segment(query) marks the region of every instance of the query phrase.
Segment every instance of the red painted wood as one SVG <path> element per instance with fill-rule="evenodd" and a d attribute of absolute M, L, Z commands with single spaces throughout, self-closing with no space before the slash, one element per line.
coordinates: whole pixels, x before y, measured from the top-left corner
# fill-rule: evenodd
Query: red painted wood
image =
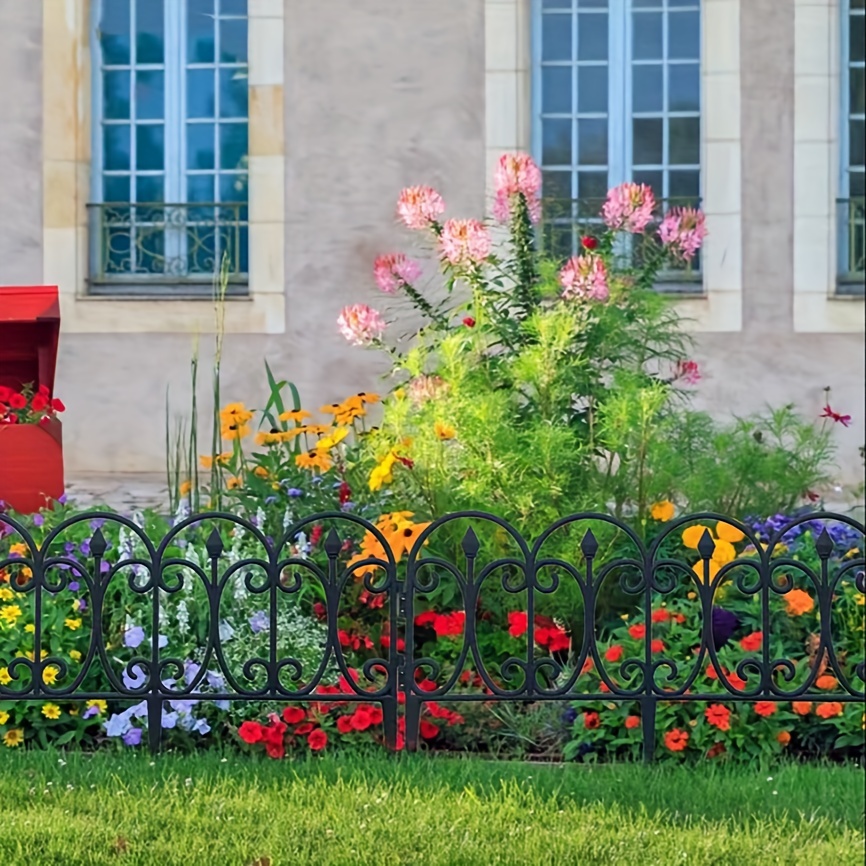
<path fill-rule="evenodd" d="M 0 499 L 16 511 L 25 514 L 33 513 L 60 497 L 64 491 L 64 479 L 61 424 L 57 419 L 46 425 L 0 425 Z"/>
<path fill-rule="evenodd" d="M 6 287 L 0 286 L 0 385 L 20 390 L 24 385 L 32 383 L 35 389 L 44 384 L 53 397 L 60 322 L 57 286 Z M 0 499 L 20 513 L 32 513 L 64 494 L 64 482 L 61 422 L 55 419 L 45 425 L 0 425 Z"/>

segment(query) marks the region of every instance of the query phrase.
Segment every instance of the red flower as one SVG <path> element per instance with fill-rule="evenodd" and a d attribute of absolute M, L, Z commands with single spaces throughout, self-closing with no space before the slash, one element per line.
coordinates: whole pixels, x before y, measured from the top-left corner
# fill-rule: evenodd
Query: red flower
<path fill-rule="evenodd" d="M 354 728 L 352 722 L 352 717 L 348 716 L 340 716 L 336 721 L 338 732 L 345 735 L 353 732 Z"/>
<path fill-rule="evenodd" d="M 595 237 L 589 236 L 582 236 L 581 239 L 581 244 L 583 248 L 589 250 L 595 250 L 598 246 L 598 241 Z"/>
<path fill-rule="evenodd" d="M 279 740 L 269 740 L 265 742 L 266 753 L 270 757 L 276 759 L 282 759 L 285 755 L 285 742 L 280 738 Z"/>
<path fill-rule="evenodd" d="M 807 490 L 805 494 L 804 494 L 807 499 L 811 502 L 816 502 L 820 500 L 820 495 L 812 490 Z"/>
<path fill-rule="evenodd" d="M 664 652 L 666 648 L 665 645 L 661 639 L 655 639 L 651 641 L 651 653 L 657 653 Z"/>
<path fill-rule="evenodd" d="M 707 758 L 714 758 L 719 756 L 725 753 L 726 749 L 723 743 L 715 743 L 707 752 Z"/>
<path fill-rule="evenodd" d="M 306 717 L 305 711 L 299 707 L 294 707 L 286 706 L 282 712 L 282 719 L 288 724 L 293 725 L 302 722 Z"/>
<path fill-rule="evenodd" d="M 47 397 L 41 394 L 35 394 L 31 401 L 31 409 L 35 412 L 42 412 L 48 405 L 48 401 Z"/>
<path fill-rule="evenodd" d="M 558 628 L 550 629 L 548 648 L 550 652 L 557 652 L 568 651 L 571 646 L 571 641 L 566 632 Z"/>
<path fill-rule="evenodd" d="M 433 626 L 434 623 L 438 615 L 435 611 L 430 610 L 417 615 L 415 618 L 415 626 Z"/>
<path fill-rule="evenodd" d="M 424 678 L 417 682 L 417 685 L 420 690 L 430 692 L 434 691 L 439 687 L 436 683 L 430 679 Z"/>
<path fill-rule="evenodd" d="M 360 705 L 351 718 L 352 728 L 357 731 L 363 731 L 368 729 L 373 723 L 369 706 Z"/>
<path fill-rule="evenodd" d="M 426 720 L 422 720 L 420 723 L 420 734 L 423 739 L 432 739 L 439 735 L 439 728 L 434 724 Z"/>
<path fill-rule="evenodd" d="M 827 702 L 818 705 L 815 710 L 815 714 L 821 718 L 828 719 L 842 714 L 843 708 L 841 702 Z"/>
<path fill-rule="evenodd" d="M 651 621 L 654 623 L 661 623 L 666 622 L 671 619 L 671 615 L 667 609 L 663 608 L 660 608 L 653 611 L 651 615 Z"/>
<path fill-rule="evenodd" d="M 462 321 L 465 326 L 469 328 L 473 328 L 476 324 L 476 320 L 470 316 L 466 316 L 468 317 L 464 317 Z"/>
<path fill-rule="evenodd" d="M 341 505 L 345 504 L 346 502 L 350 501 L 351 497 L 351 490 L 348 484 L 344 480 L 339 487 L 339 501 Z"/>
<path fill-rule="evenodd" d="M 716 727 L 722 731 L 726 731 L 730 730 L 730 711 L 725 706 L 718 704 L 711 704 L 705 711 L 705 716 L 709 724 Z"/>
<path fill-rule="evenodd" d="M 677 752 L 685 750 L 688 744 L 689 738 L 689 732 L 679 729 L 673 729 L 665 734 L 664 739 L 665 746 L 671 751 Z"/>
<path fill-rule="evenodd" d="M 628 729 L 632 729 L 636 728 L 640 725 L 641 721 L 640 716 L 630 715 L 625 719 L 625 727 Z"/>
<path fill-rule="evenodd" d="M 590 730 L 600 728 L 600 719 L 598 713 L 592 711 L 584 713 L 584 728 Z"/>
<path fill-rule="evenodd" d="M 624 650 L 622 646 L 616 643 L 607 649 L 604 656 L 607 661 L 613 662 L 617 662 L 622 658 Z"/>
<path fill-rule="evenodd" d="M 253 721 L 245 721 L 239 726 L 238 733 L 243 742 L 250 744 L 254 744 L 259 742 L 263 739 L 264 733 L 263 727 L 260 723 Z"/>
<path fill-rule="evenodd" d="M 9 402 L 14 391 L 6 386 L 0 386 L 0 403 L 4 403 Z"/>
<path fill-rule="evenodd" d="M 846 427 L 850 426 L 851 420 L 852 420 L 850 415 L 843 415 L 832 410 L 828 403 L 819 417 L 832 419 L 836 423 L 840 423 Z"/>
<path fill-rule="evenodd" d="M 644 638 L 646 634 L 646 628 L 644 624 L 637 624 L 629 627 L 628 632 L 631 637 L 636 640 L 639 640 Z"/>
<path fill-rule="evenodd" d="M 398 456 L 398 461 L 405 466 L 410 470 L 414 468 L 414 461 L 407 457 L 402 456 Z"/>
<path fill-rule="evenodd" d="M 774 714 L 778 708 L 775 702 L 767 701 L 761 701 L 754 704 L 754 709 L 757 714 L 765 718 Z"/>
<path fill-rule="evenodd" d="M 602 680 L 599 685 L 599 690 L 604 693 L 609 693 L 610 689 L 608 685 Z"/>
<path fill-rule="evenodd" d="M 677 613 L 672 616 L 674 621 L 678 624 L 683 624 L 686 620 L 685 615 L 681 613 Z"/>
<path fill-rule="evenodd" d="M 728 681 L 733 688 L 737 690 L 742 690 L 746 688 L 746 681 L 741 678 L 737 673 L 734 672 L 726 673 Z"/>
<path fill-rule="evenodd" d="M 10 408 L 19 410 L 25 408 L 27 404 L 27 401 L 23 394 L 14 393 L 9 397 L 8 402 Z"/>
<path fill-rule="evenodd" d="M 433 628 L 438 637 L 443 637 L 454 636 L 462 634 L 465 622 L 465 613 L 462 611 L 456 611 L 451 613 L 436 615 L 433 624 Z"/>
<path fill-rule="evenodd" d="M 51 409 L 55 412 L 64 412 L 66 407 L 62 401 L 58 398 L 53 398 L 50 403 Z"/>
<path fill-rule="evenodd" d="M 327 614 L 327 610 L 325 605 L 321 602 L 315 602 L 313 606 L 313 612 L 317 619 L 321 621 L 325 621 Z"/>
<path fill-rule="evenodd" d="M 763 641 L 763 633 L 760 631 L 756 631 L 746 636 L 740 640 L 740 645 L 745 651 L 752 652 L 759 650 L 761 648 Z"/>
<path fill-rule="evenodd" d="M 389 649 L 391 645 L 390 635 L 382 635 L 380 638 L 380 643 L 383 648 Z M 397 638 L 397 652 L 405 652 L 405 641 L 401 638 Z"/>
<path fill-rule="evenodd" d="M 339 643 L 343 646 L 349 646 L 351 642 L 350 636 L 347 631 L 340 629 L 342 630 L 338 630 L 338 637 Z"/>
<path fill-rule="evenodd" d="M 319 728 L 310 733 L 307 739 L 309 747 L 312 751 L 320 751 L 324 749 L 328 742 L 327 732 Z"/>
<path fill-rule="evenodd" d="M 515 638 L 519 638 L 526 633 L 528 625 L 528 614 L 523 611 L 513 611 L 508 613 L 509 631 L 509 635 Z"/>
<path fill-rule="evenodd" d="M 369 708 L 369 714 L 371 721 L 373 725 L 377 725 L 382 724 L 384 715 L 381 706 L 375 705 Z"/>
<path fill-rule="evenodd" d="M 304 736 L 311 732 L 315 727 L 313 723 L 307 722 L 300 725 L 295 729 L 295 734 L 299 736 Z"/>
<path fill-rule="evenodd" d="M 309 541 L 312 546 L 316 546 L 319 542 L 323 534 L 324 530 L 323 526 L 321 524 L 317 524 L 312 528 Z"/>

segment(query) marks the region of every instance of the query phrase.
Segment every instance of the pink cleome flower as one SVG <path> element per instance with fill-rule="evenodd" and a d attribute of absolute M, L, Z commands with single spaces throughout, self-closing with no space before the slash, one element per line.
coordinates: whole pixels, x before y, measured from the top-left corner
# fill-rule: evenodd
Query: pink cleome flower
<path fill-rule="evenodd" d="M 338 318 L 338 325 L 342 334 L 350 343 L 360 346 L 368 346 L 381 337 L 387 325 L 379 312 L 364 304 L 355 304 L 343 308 Z"/>
<path fill-rule="evenodd" d="M 602 210 L 603 219 L 608 227 L 615 230 L 622 230 L 633 233 L 642 233 L 651 220 L 655 204 L 654 196 L 651 188 L 645 184 L 638 184 L 631 182 L 626 182 L 608 191 L 607 198 Z"/>
<path fill-rule="evenodd" d="M 529 155 L 522 153 L 506 153 L 501 156 L 494 178 L 495 186 L 495 199 L 493 207 L 493 216 L 500 222 L 506 222 L 510 219 L 514 198 L 521 193 L 525 197 L 531 220 L 536 223 L 541 217 L 541 205 L 539 195 L 542 183 L 541 171 Z"/>
<path fill-rule="evenodd" d="M 397 205 L 397 215 L 408 228 L 418 230 L 427 229 L 445 209 L 444 200 L 438 192 L 429 186 L 414 186 L 405 188 L 401 191 Z"/>
<path fill-rule="evenodd" d="M 395 292 L 405 284 L 411 284 L 421 276 L 421 266 L 415 261 L 408 258 L 402 253 L 395 254 L 381 255 L 374 261 L 374 278 L 381 291 L 391 294 Z"/>
<path fill-rule="evenodd" d="M 569 300 L 578 299 L 587 299 L 601 301 L 607 300 L 609 296 L 606 266 L 603 258 L 591 253 L 587 255 L 575 256 L 568 260 L 560 272 L 560 282 L 563 287 L 562 297 Z"/>
<path fill-rule="evenodd" d="M 675 256 L 686 261 L 691 260 L 700 248 L 707 234 L 704 213 L 693 208 L 672 208 L 666 215 L 659 228 L 659 236 L 663 244 L 669 247 Z"/>
<path fill-rule="evenodd" d="M 473 219 L 450 219 L 444 223 L 440 240 L 443 257 L 451 264 L 457 266 L 475 264 L 480 264 L 490 255 L 491 247 L 491 240 L 487 229 L 480 221 Z"/>
<path fill-rule="evenodd" d="M 677 362 L 674 373 L 675 380 L 691 385 L 697 384 L 702 378 L 699 366 L 694 360 L 681 360 Z"/>

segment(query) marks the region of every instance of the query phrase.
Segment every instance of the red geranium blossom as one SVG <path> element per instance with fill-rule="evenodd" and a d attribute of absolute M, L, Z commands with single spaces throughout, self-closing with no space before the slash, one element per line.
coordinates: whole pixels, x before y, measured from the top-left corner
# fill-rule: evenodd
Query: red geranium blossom
<path fill-rule="evenodd" d="M 599 713 L 590 711 L 585 713 L 584 714 L 584 727 L 590 730 L 600 728 L 600 722 Z"/>
<path fill-rule="evenodd" d="M 709 724 L 714 726 L 722 731 L 726 731 L 730 730 L 730 710 L 724 706 L 719 704 L 711 704 L 705 711 L 705 716 Z"/>
<path fill-rule="evenodd" d="M 362 705 L 357 708 L 351 719 L 352 726 L 354 730 L 361 731 L 367 730 L 373 723 L 371 712 L 369 707 Z"/>
<path fill-rule="evenodd" d="M 432 739 L 439 735 L 439 728 L 434 724 L 426 720 L 422 720 L 420 723 L 420 734 L 423 739 Z"/>
<path fill-rule="evenodd" d="M 319 728 L 312 731 L 308 736 L 307 740 L 309 747 L 312 751 L 319 751 L 325 748 L 328 742 L 327 732 Z"/>
<path fill-rule="evenodd" d="M 752 652 L 759 650 L 761 648 L 763 641 L 763 632 L 759 631 L 755 631 L 740 640 L 740 645 L 745 651 Z"/>
<path fill-rule="evenodd" d="M 445 637 L 454 636 L 462 634 L 465 623 L 465 612 L 461 611 L 455 611 L 448 614 L 440 614 L 435 616 L 433 623 L 433 628 L 438 637 Z"/>
<path fill-rule="evenodd" d="M 664 642 L 659 639 L 655 639 L 651 641 L 651 653 L 657 653 L 664 652 L 666 648 Z"/>
<path fill-rule="evenodd" d="M 513 611 L 508 613 L 509 630 L 509 635 L 515 638 L 519 638 L 526 633 L 528 625 L 528 616 L 526 612 L 522 611 Z"/>
<path fill-rule="evenodd" d="M 299 725 L 295 730 L 295 734 L 299 736 L 304 736 L 311 732 L 314 728 L 313 724 L 309 722 L 305 722 L 304 724 Z"/>
<path fill-rule="evenodd" d="M 303 721 L 306 716 L 304 709 L 297 707 L 292 707 L 288 706 L 283 709 L 282 714 L 283 721 L 291 725 L 297 724 Z"/>
<path fill-rule="evenodd" d="M 240 726 L 238 730 L 238 734 L 243 741 L 248 744 L 254 744 L 260 742 L 263 738 L 263 729 L 262 725 L 254 721 L 245 721 Z"/>
<path fill-rule="evenodd" d="M 625 727 L 628 729 L 632 729 L 636 728 L 640 725 L 641 721 L 640 717 L 635 715 L 629 715 L 625 721 Z"/>
<path fill-rule="evenodd" d="M 636 624 L 628 628 L 628 632 L 631 637 L 636 640 L 640 640 L 644 638 L 646 634 L 646 628 L 644 624 Z"/>
<path fill-rule="evenodd" d="M 438 615 L 435 611 L 430 610 L 417 615 L 415 618 L 415 626 L 432 626 L 434 623 Z"/>
<path fill-rule="evenodd" d="M 664 623 L 671 619 L 671 615 L 667 609 L 663 608 L 660 608 L 653 611 L 651 615 L 651 621 L 654 623 Z"/>
<path fill-rule="evenodd" d="M 338 732 L 345 735 L 352 733 L 354 729 L 351 716 L 340 716 L 336 723 Z"/>
<path fill-rule="evenodd" d="M 616 643 L 607 649 L 604 656 L 607 661 L 613 662 L 617 662 L 622 658 L 624 650 L 622 646 Z"/>

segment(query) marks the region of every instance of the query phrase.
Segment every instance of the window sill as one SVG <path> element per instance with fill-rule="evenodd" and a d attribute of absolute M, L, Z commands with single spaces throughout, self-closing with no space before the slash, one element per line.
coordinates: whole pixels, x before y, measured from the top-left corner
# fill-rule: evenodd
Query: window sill
<path fill-rule="evenodd" d="M 830 297 L 834 300 L 848 301 L 855 300 L 862 300 L 866 294 L 866 276 L 862 275 L 847 275 L 838 277 L 835 290 Z"/>
<path fill-rule="evenodd" d="M 154 300 L 201 300 L 212 301 L 218 292 L 213 278 L 206 281 L 186 280 L 148 280 L 116 279 L 114 280 L 92 280 L 88 282 L 86 297 L 91 298 Z M 240 299 L 249 298 L 249 285 L 245 277 L 228 281 L 225 291 L 226 299 Z"/>

